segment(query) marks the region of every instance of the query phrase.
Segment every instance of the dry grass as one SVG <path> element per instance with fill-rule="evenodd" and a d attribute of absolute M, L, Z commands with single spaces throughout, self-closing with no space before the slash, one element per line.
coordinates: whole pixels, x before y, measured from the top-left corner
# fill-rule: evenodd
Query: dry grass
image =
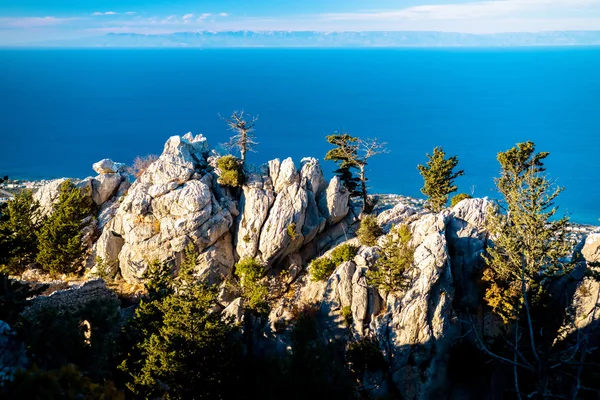
<path fill-rule="evenodd" d="M 150 154 L 142 157 L 139 156 L 135 158 L 133 165 L 130 170 L 136 179 L 140 177 L 147 169 L 152 163 L 158 159 L 158 155 Z"/>

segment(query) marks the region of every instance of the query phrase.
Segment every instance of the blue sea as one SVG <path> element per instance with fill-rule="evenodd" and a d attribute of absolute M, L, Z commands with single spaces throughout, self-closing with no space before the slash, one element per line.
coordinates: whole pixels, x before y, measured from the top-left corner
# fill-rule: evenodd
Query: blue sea
<path fill-rule="evenodd" d="M 229 133 L 219 117 L 239 108 L 260 116 L 256 128 L 259 142 L 258 151 L 248 156 L 253 163 L 291 156 L 299 164 L 301 157 L 312 156 L 322 159 L 329 147 L 324 136 L 340 129 L 362 137 L 377 137 L 387 142 L 391 153 L 373 158 L 368 170 L 372 192 L 419 196 L 422 180 L 415 166 L 426 161 L 425 154 L 440 144 L 448 154 L 457 155 L 466 174 L 457 180 L 460 191 L 480 196 L 496 196 L 493 179 L 499 171 L 496 154 L 521 141 L 533 140 L 541 151 L 550 151 L 546 171 L 565 191 L 559 196 L 559 205 L 575 222 L 597 224 L 600 217 L 600 48 L 450 49 L 240 49 L 206 50 L 193 49 L 119 50 L 0 50 L 0 175 L 27 178 L 83 177 L 94 174 L 90 164 L 105 157 L 130 164 L 136 155 L 159 154 L 168 136 L 189 132 L 204 134 L 213 146 L 226 141 Z M 332 164 L 323 162 L 326 173 L 331 176 Z"/>

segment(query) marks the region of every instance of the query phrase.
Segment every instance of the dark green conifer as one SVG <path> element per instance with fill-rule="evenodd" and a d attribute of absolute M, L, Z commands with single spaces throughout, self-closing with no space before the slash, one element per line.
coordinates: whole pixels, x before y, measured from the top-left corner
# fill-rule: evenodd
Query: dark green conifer
<path fill-rule="evenodd" d="M 82 229 L 84 225 L 83 221 L 91 212 L 91 199 L 83 190 L 76 187 L 71 181 L 67 180 L 59 187 L 59 198 L 53 213 L 49 216 L 40 230 L 39 239 L 39 252 L 37 259 L 44 269 L 52 273 L 72 273 L 77 271 L 85 253 L 85 248 L 82 242 Z"/>
<path fill-rule="evenodd" d="M 426 154 L 429 159 L 426 165 L 418 165 L 419 170 L 424 179 L 424 186 L 420 191 L 428 197 L 427 205 L 434 212 L 439 212 L 444 209 L 448 200 L 450 193 L 456 192 L 457 188 L 453 181 L 458 177 L 464 175 L 464 170 L 454 172 L 454 168 L 458 165 L 458 160 L 457 156 L 447 157 L 442 147 L 435 147 L 432 155 Z"/>
<path fill-rule="evenodd" d="M 38 247 L 38 234 L 44 220 L 39 211 L 39 203 L 33 199 L 31 191 L 27 190 L 23 190 L 8 202 L 4 216 L 0 222 L 0 266 L 7 272 L 14 274 L 21 273 L 27 265 L 33 263 L 36 259 Z"/>

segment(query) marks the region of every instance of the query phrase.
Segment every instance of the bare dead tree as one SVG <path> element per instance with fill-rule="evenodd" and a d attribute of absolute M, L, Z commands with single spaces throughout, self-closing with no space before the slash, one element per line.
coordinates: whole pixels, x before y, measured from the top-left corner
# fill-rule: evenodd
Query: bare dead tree
<path fill-rule="evenodd" d="M 387 143 L 385 142 L 379 142 L 377 138 L 373 139 L 367 139 L 365 140 L 359 139 L 359 156 L 357 160 L 359 171 L 359 178 L 361 186 L 361 191 L 366 211 L 368 212 L 372 211 L 374 205 L 369 199 L 367 193 L 367 184 L 366 186 L 367 179 L 365 175 L 365 168 L 370 158 L 378 154 L 389 153 L 386 147 Z"/>
<path fill-rule="evenodd" d="M 231 151 L 236 149 L 240 151 L 241 159 L 243 164 L 245 161 L 247 151 L 255 151 L 254 147 L 259 143 L 255 141 L 254 128 L 255 124 L 258 119 L 258 115 L 253 117 L 247 114 L 243 111 L 234 111 L 229 118 L 220 117 L 225 121 L 229 128 L 234 134 L 230 139 L 228 143 L 224 144 L 224 147 Z"/>

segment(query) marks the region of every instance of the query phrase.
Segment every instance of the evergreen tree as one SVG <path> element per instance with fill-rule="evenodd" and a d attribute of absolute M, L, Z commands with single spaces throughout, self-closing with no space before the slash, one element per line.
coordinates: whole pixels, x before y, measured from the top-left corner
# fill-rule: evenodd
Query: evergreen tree
<path fill-rule="evenodd" d="M 85 255 L 85 247 L 82 241 L 83 220 L 91 213 L 91 201 L 88 195 L 74 185 L 71 181 L 67 180 L 59 187 L 59 198 L 55 206 L 54 212 L 47 218 L 40 231 L 39 238 L 39 252 L 37 259 L 44 269 L 52 273 L 72 273 L 78 270 L 79 266 Z"/>
<path fill-rule="evenodd" d="M 381 249 L 379 257 L 375 264 L 375 268 L 367 271 L 367 282 L 381 291 L 388 293 L 397 291 L 405 288 L 408 279 L 406 273 L 412 265 L 414 258 L 414 249 L 409 243 L 412 237 L 412 235 L 407 225 L 402 225 L 394 227 L 386 237 Z"/>
<path fill-rule="evenodd" d="M 503 170 L 496 183 L 502 198 L 490 211 L 487 224 L 493 243 L 488 248 L 484 258 L 487 264 L 483 278 L 488 285 L 484 299 L 504 321 L 507 326 L 506 348 L 491 351 L 478 335 L 478 327 L 473 330 L 480 345 L 489 356 L 513 366 L 515 391 L 518 398 L 577 398 L 585 359 L 587 354 L 585 333 L 579 332 L 573 341 L 560 338 L 560 327 L 572 318 L 568 309 L 566 315 L 549 311 L 549 304 L 557 306 L 550 290 L 551 285 L 572 271 L 574 266 L 568 257 L 572 248 L 567 236 L 568 218 L 555 219 L 557 209 L 553 202 L 563 189 L 553 185 L 544 174 L 543 162 L 549 153 L 535 153 L 535 143 L 525 142 L 497 156 Z M 579 366 L 573 365 L 572 360 L 578 360 Z"/>
<path fill-rule="evenodd" d="M 189 266 L 196 263 L 190 260 L 193 250 L 189 249 L 177 279 L 172 279 L 168 265 L 156 263 L 149 269 L 148 294 L 125 329 L 129 338 L 137 339 L 131 351 L 127 352 L 120 368 L 128 377 L 127 387 L 138 396 L 148 398 L 183 399 L 198 398 L 228 398 L 238 389 L 234 384 L 237 378 L 236 364 L 240 358 L 239 348 L 232 339 L 237 329 L 213 309 L 217 306 L 217 289 L 196 281 Z"/>
<path fill-rule="evenodd" d="M 374 205 L 367 193 L 367 185 L 366 168 L 369 159 L 375 155 L 388 152 L 385 148 L 386 143 L 381 143 L 376 139 L 368 139 L 364 140 L 344 133 L 327 136 L 327 141 L 337 147 L 328 151 L 324 160 L 331 160 L 337 163 L 340 167 L 335 172 L 353 197 L 361 196 L 363 201 L 365 213 L 369 213 L 373 210 Z M 353 177 L 352 169 L 358 170 L 358 177 Z"/>
<path fill-rule="evenodd" d="M 14 274 L 23 272 L 26 266 L 34 262 L 36 258 L 38 249 L 38 234 L 44 220 L 39 211 L 39 203 L 33 199 L 31 191 L 27 190 L 23 190 L 8 202 L 4 217 L 0 222 L 0 266 L 7 272 Z"/>
<path fill-rule="evenodd" d="M 349 192 L 351 197 L 357 197 L 362 194 L 358 189 L 359 183 L 359 179 L 354 176 L 352 170 L 358 167 L 355 160 L 358 156 L 358 148 L 359 150 L 358 138 L 350 136 L 348 133 L 337 134 L 326 136 L 327 142 L 336 146 L 327 152 L 324 160 L 331 160 L 338 164 L 338 169 L 334 171 Z"/>
<path fill-rule="evenodd" d="M 424 186 L 420 191 L 428 197 L 428 207 L 434 212 L 440 212 L 446 205 L 450 194 L 456 191 L 457 187 L 453 182 L 458 177 L 464 175 L 464 171 L 453 172 L 458 164 L 458 160 L 457 156 L 446 158 L 446 154 L 441 147 L 435 147 L 432 155 L 426 154 L 429 159 L 426 165 L 418 165 L 419 170 L 424 179 Z"/>

